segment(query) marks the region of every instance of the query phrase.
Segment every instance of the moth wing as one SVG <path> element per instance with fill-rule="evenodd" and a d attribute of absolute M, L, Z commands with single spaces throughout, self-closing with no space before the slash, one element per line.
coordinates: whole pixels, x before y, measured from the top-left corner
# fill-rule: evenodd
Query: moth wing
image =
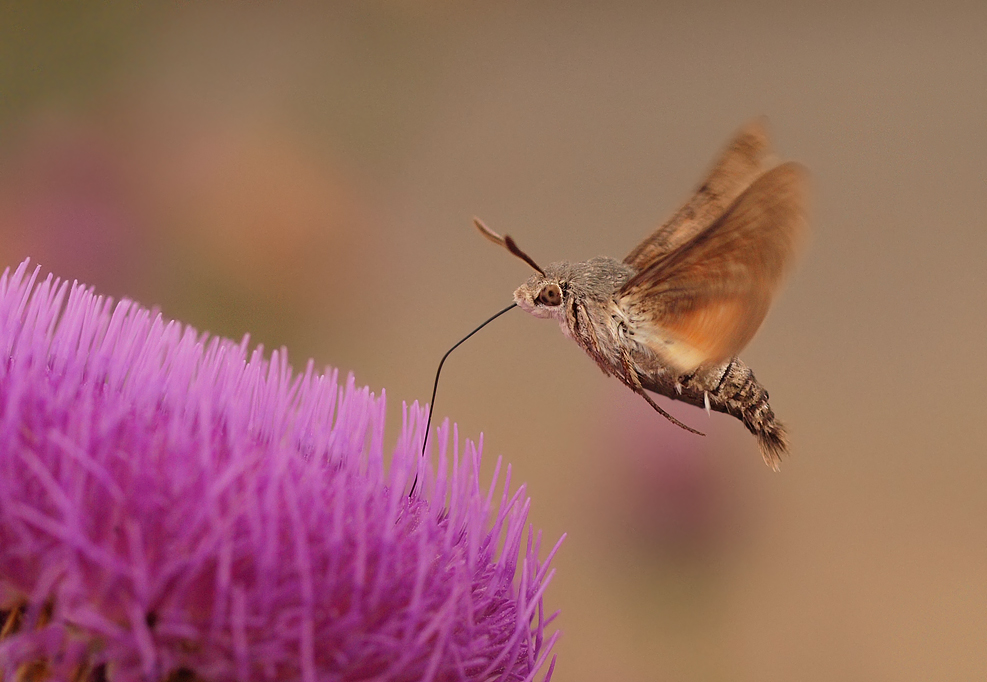
<path fill-rule="evenodd" d="M 764 119 L 755 119 L 739 130 L 692 198 L 667 221 L 626 256 L 623 262 L 641 271 L 659 256 L 681 245 L 716 221 L 723 213 L 758 176 L 762 174 L 769 155 L 769 144 L 764 125 Z"/>
<path fill-rule="evenodd" d="M 806 224 L 805 214 L 807 173 L 798 163 L 784 163 L 763 174 L 710 226 L 679 247 L 665 254 L 630 279 L 617 293 L 617 302 L 626 315 L 635 339 L 649 347 L 680 373 L 690 372 L 703 363 L 723 361 L 737 354 L 755 334 L 767 312 L 773 295 L 792 261 Z"/>

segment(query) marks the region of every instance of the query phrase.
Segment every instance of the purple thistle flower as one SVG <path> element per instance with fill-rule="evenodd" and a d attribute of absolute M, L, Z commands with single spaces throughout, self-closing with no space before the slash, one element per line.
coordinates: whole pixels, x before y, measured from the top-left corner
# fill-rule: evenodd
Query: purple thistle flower
<path fill-rule="evenodd" d="M 481 444 L 460 450 L 457 429 L 442 425 L 437 469 L 433 470 L 419 457 L 425 409 L 405 406 L 399 441 L 386 468 L 383 442 L 385 402 L 349 379 L 340 388 L 336 371 L 293 373 L 282 350 L 264 359 L 262 350 L 201 334 L 123 299 L 116 304 L 80 286 L 29 273 L 26 263 L 0 277 L 0 624 L 0 679 L 149 680 L 531 680 L 544 665 L 559 633 L 549 635 L 541 597 L 553 574 L 539 556 L 540 535 L 525 527 L 529 503 L 522 487 L 510 493 L 510 466 L 497 493 L 500 460 L 490 488 L 481 491 L 478 474 Z M 416 472 L 425 491 L 412 499 L 406 493 Z"/>

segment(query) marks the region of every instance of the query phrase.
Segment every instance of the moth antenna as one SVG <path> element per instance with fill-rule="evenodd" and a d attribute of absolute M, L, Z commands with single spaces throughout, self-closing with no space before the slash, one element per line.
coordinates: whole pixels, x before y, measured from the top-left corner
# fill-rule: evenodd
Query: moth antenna
<path fill-rule="evenodd" d="M 544 277 L 545 275 L 544 270 L 537 265 L 533 259 L 520 249 L 509 235 L 505 235 L 505 245 L 510 252 L 524 261 Z"/>
<path fill-rule="evenodd" d="M 429 434 L 431 418 L 434 411 L 434 405 L 440 373 L 445 361 L 452 352 L 488 324 L 517 306 L 516 302 L 508 306 L 485 321 L 450 348 L 442 357 L 440 361 L 436 372 L 431 399 L 429 405 L 425 433 L 423 440 L 422 453 L 422 457 L 425 456 Z M 413 497 L 417 484 L 418 476 L 417 471 L 413 484 L 409 493 L 409 497 Z"/>
<path fill-rule="evenodd" d="M 521 259 L 538 272 L 544 276 L 545 272 L 537 265 L 533 259 L 520 249 L 512 238 L 508 235 L 502 236 L 490 229 L 483 221 L 476 217 L 473 218 L 474 224 L 481 234 L 489 240 L 494 243 L 504 247 L 511 253 Z"/>
<path fill-rule="evenodd" d="M 491 242 L 500 246 L 506 246 L 504 237 L 503 237 L 489 228 L 482 220 L 474 216 L 473 221 L 475 226 L 481 234 Z"/>

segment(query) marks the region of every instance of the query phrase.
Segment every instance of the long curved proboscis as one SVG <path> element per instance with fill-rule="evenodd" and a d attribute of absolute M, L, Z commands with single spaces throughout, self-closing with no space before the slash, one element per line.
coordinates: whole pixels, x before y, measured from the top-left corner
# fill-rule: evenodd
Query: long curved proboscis
<path fill-rule="evenodd" d="M 537 265 L 533 259 L 520 249 L 509 235 L 502 236 L 488 228 L 483 221 L 476 217 L 473 218 L 474 224 L 480 233 L 489 240 L 497 245 L 505 247 L 509 252 L 521 259 L 538 272 L 544 276 L 544 271 Z"/>
<path fill-rule="evenodd" d="M 435 377 L 431 399 L 429 404 L 422 447 L 422 457 L 425 457 L 428 442 L 428 438 L 440 374 L 445 361 L 453 351 L 491 322 L 518 306 L 516 303 L 512 303 L 486 320 L 454 345 L 443 355 L 438 365 Z M 414 496 L 418 480 L 417 472 L 408 497 Z"/>

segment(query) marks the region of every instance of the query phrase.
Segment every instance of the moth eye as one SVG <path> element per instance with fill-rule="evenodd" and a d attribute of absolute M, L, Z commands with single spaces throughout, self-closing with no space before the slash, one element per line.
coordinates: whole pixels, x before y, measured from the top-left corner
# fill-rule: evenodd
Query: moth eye
<path fill-rule="evenodd" d="M 551 307 L 557 306 L 561 304 L 561 291 L 557 284 L 550 284 L 544 287 L 543 287 L 536 298 L 536 302 Z"/>

